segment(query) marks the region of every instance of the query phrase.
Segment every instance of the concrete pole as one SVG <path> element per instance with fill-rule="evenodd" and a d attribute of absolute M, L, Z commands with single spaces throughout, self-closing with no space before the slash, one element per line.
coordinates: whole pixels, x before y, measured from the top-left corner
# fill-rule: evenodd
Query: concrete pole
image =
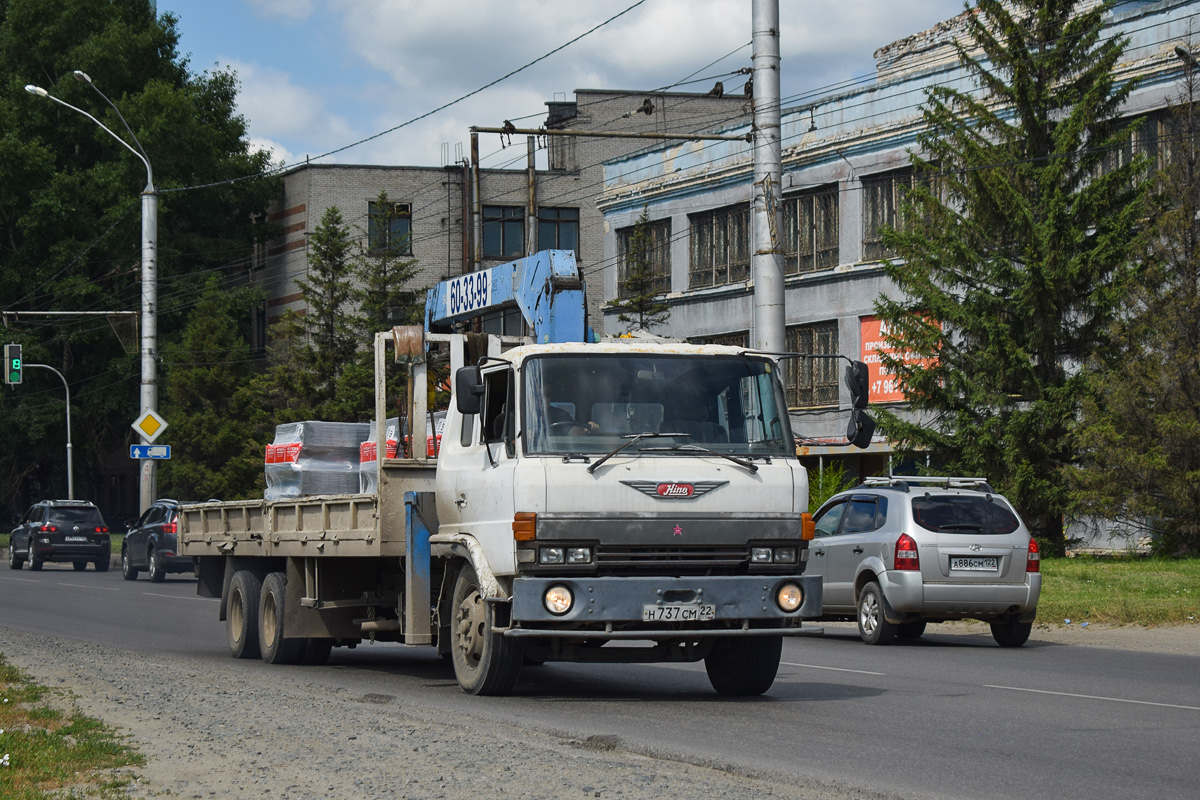
<path fill-rule="evenodd" d="M 156 277 L 157 229 L 157 195 L 153 186 L 151 168 L 147 160 L 147 184 L 142 196 L 141 332 L 141 377 L 140 404 L 143 411 L 150 410 L 157 412 L 157 395 L 156 310 L 157 300 Z M 156 462 L 152 459 L 144 459 L 140 465 L 139 498 L 140 511 L 145 511 L 154 501 L 156 493 Z M 149 440 L 143 437 L 143 444 L 149 444 Z"/>
<path fill-rule="evenodd" d="M 535 163 L 536 137 L 528 135 L 527 140 L 527 197 L 526 220 L 526 256 L 531 255 L 537 251 L 537 236 L 538 226 L 536 192 L 536 167 Z"/>
<path fill-rule="evenodd" d="M 754 283 L 754 328 L 752 346 L 765 351 L 780 352 L 786 349 L 782 245 L 780 239 L 782 228 L 781 201 L 781 145 L 779 0 L 752 0 L 752 68 L 754 111 L 754 182 L 752 200 L 753 251 L 751 264 Z"/>

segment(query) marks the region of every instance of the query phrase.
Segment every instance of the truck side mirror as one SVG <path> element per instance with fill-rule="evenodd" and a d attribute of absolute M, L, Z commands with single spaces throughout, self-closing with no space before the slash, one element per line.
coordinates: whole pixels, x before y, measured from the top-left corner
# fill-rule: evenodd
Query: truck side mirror
<path fill-rule="evenodd" d="M 847 430 L 847 439 L 850 444 L 861 449 L 866 449 L 870 444 L 877 424 L 863 409 L 854 409 L 851 414 L 851 418 Z"/>
<path fill-rule="evenodd" d="M 457 410 L 464 415 L 478 414 L 480 410 L 484 388 L 481 372 L 478 366 L 466 366 L 459 369 L 455 375 L 455 394 Z"/>

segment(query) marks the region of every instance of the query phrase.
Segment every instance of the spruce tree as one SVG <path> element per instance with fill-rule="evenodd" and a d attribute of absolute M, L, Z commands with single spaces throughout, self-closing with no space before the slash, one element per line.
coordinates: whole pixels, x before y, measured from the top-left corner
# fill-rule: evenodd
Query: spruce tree
<path fill-rule="evenodd" d="M 889 438 L 908 451 L 925 451 L 945 472 L 985 476 L 1015 503 L 1034 532 L 1053 553 L 1064 549 L 1064 513 L 1070 505 L 1069 478 L 1079 453 L 1075 436 L 1085 377 L 1080 368 L 1105 344 L 1132 270 L 1130 264 L 1145 206 L 1140 160 L 1107 169 L 1104 158 L 1130 135 L 1115 117 L 1135 85 L 1113 79 L 1126 39 L 1104 37 L 1103 20 L 1110 6 L 1077 0 L 982 0 L 967 20 L 969 40 L 957 44 L 958 58 L 976 90 L 940 86 L 927 90 L 912 189 L 906 195 L 897 229 L 886 231 L 884 241 L 898 255 L 885 269 L 902 293 L 901 299 L 880 298 L 875 308 L 891 331 L 885 338 L 901 356 L 883 357 L 884 365 L 900 378 L 913 416 L 881 412 L 880 425 Z"/>
<path fill-rule="evenodd" d="M 1189 70 L 1178 102 L 1167 119 L 1163 166 L 1156 177 L 1156 195 L 1163 207 L 1149 231 L 1141 279 L 1130 287 L 1124 301 L 1126 312 L 1114 327 L 1114 346 L 1094 358 L 1079 440 L 1085 454 L 1084 468 L 1077 473 L 1081 512 L 1118 522 L 1127 532 L 1155 535 L 1155 546 L 1163 552 L 1200 551 L 1200 231 L 1196 223 L 1200 210 L 1200 110 L 1197 105 L 1198 76 Z"/>
<path fill-rule="evenodd" d="M 304 324 L 308 339 L 308 364 L 317 394 L 314 404 L 326 419 L 341 419 L 347 415 L 333 410 L 337 403 L 337 386 L 346 368 L 354 362 L 358 350 L 368 344 L 361 339 L 362 324 L 358 312 L 359 293 L 354 283 L 355 269 L 354 239 L 338 208 L 332 205 L 324 213 L 319 224 L 308 236 L 309 254 L 308 278 L 297 281 L 300 292 L 307 305 Z"/>
<path fill-rule="evenodd" d="M 656 289 L 656 282 L 653 270 L 655 244 L 647 207 L 642 212 L 635 224 L 624 259 L 623 270 L 619 283 L 621 290 L 617 299 L 608 301 L 609 307 L 619 310 L 618 320 L 628 326 L 626 330 L 640 330 L 649 332 L 651 328 L 665 324 L 670 314 L 670 305 L 661 298 L 661 292 Z"/>

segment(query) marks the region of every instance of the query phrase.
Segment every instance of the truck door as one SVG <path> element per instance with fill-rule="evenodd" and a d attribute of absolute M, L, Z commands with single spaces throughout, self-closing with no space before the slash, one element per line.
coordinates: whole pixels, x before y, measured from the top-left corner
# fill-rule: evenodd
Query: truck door
<path fill-rule="evenodd" d="M 514 474 L 517 463 L 515 442 L 516 420 L 514 374 L 511 367 L 505 364 L 483 371 L 484 392 L 480 413 L 463 420 L 461 447 L 444 453 L 438 464 L 439 473 L 444 473 L 452 494 L 452 517 L 440 521 L 475 537 L 481 544 L 493 568 L 499 573 L 505 572 L 504 565 L 513 563 L 515 557 L 512 530 L 514 511 Z"/>

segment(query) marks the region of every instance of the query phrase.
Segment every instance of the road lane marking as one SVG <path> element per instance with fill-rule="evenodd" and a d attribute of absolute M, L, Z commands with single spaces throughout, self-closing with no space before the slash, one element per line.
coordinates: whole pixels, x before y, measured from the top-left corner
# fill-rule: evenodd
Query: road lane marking
<path fill-rule="evenodd" d="M 42 581 L 31 579 L 17 578 L 9 578 L 9 580 L 34 583 L 42 583 Z"/>
<path fill-rule="evenodd" d="M 831 667 L 827 666 L 793 663 L 788 662 L 780 662 L 780 666 L 789 666 L 851 673 L 880 676 L 886 675 L 886 673 L 876 672 L 861 670 Z"/>
<path fill-rule="evenodd" d="M 1021 687 L 1015 687 L 992 685 L 984 685 L 984 688 L 988 688 L 1071 697 L 1083 699 L 1092 699 L 1116 702 L 1146 705 L 1151 706 L 1200 711 L 1200 707 L 1120 698 L 1041 690 Z"/>
<path fill-rule="evenodd" d="M 209 598 L 205 597 L 184 595 L 185 596 L 171 595 L 160 593 L 146 592 L 142 592 L 142 595 L 174 599 L 201 600 L 214 600 L 218 598 Z"/>
<path fill-rule="evenodd" d="M 108 587 L 89 585 L 83 585 L 58 582 L 58 585 L 76 588 L 93 589 L 100 589 L 110 591 L 119 591 L 119 589 Z"/>

